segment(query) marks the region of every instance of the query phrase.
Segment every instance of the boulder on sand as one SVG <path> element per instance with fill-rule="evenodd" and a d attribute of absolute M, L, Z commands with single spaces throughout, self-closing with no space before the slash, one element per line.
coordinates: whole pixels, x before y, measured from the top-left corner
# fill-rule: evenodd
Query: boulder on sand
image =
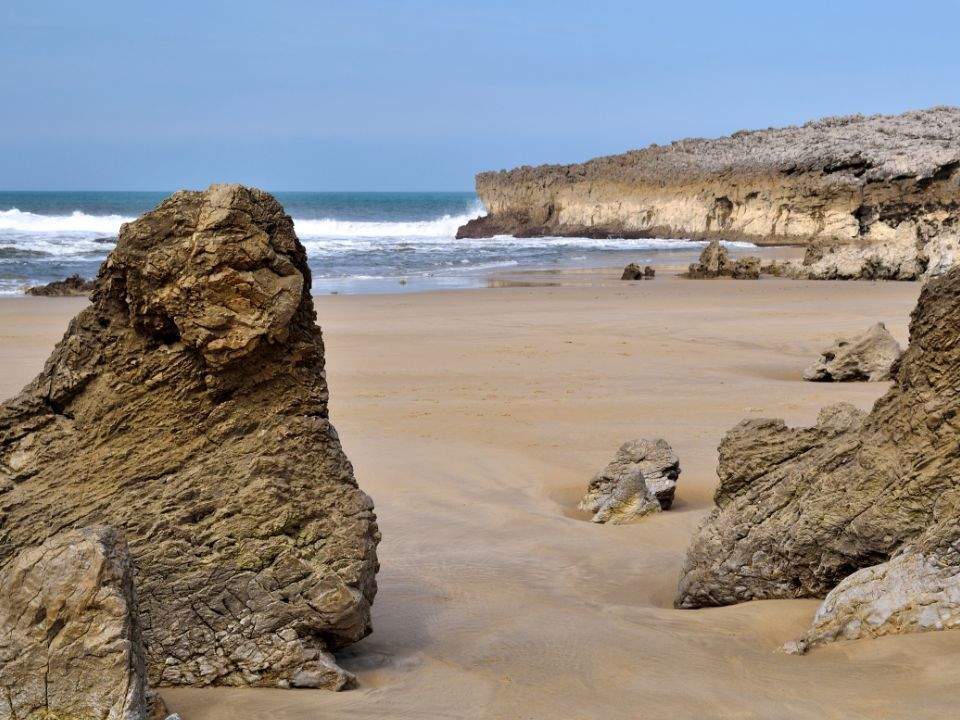
<path fill-rule="evenodd" d="M 148 714 L 146 675 L 132 564 L 125 542 L 113 528 L 99 526 L 55 534 L 39 546 L 25 549 L 11 559 L 0 572 L 0 696 L 0 718 L 107 718 L 118 720 L 145 720 Z"/>
<path fill-rule="evenodd" d="M 31 287 L 26 290 L 26 294 L 34 296 L 60 297 L 65 296 L 86 296 L 90 294 L 94 287 L 93 281 L 85 279 L 78 274 L 76 274 L 59 281 L 55 281 L 44 285 Z"/>
<path fill-rule="evenodd" d="M 655 275 L 655 271 L 653 267 L 647 266 L 642 267 L 636 263 L 629 263 L 624 269 L 620 280 L 634 280 L 653 279 Z"/>
<path fill-rule="evenodd" d="M 689 279 L 705 279 L 723 277 L 730 277 L 734 279 L 759 279 L 761 269 L 761 262 L 758 257 L 750 256 L 740 258 L 735 261 L 730 258 L 727 249 L 717 240 L 712 240 L 702 251 L 697 263 L 690 264 L 687 272 L 682 275 Z"/>
<path fill-rule="evenodd" d="M 635 521 L 650 513 L 669 509 L 673 501 L 678 477 L 680 473 L 679 460 L 667 442 L 663 439 L 651 440 L 642 439 L 627 442 L 620 447 L 614 459 L 590 481 L 586 494 L 579 504 L 580 509 L 594 513 L 593 521 L 600 523 L 622 524 Z"/>
<path fill-rule="evenodd" d="M 892 368 L 903 352 L 898 343 L 882 323 L 876 323 L 862 334 L 847 338 L 838 338 L 831 347 L 823 351 L 818 361 L 804 370 L 803 379 L 809 381 L 831 382 L 858 381 L 881 381 L 890 379 Z"/>
<path fill-rule="evenodd" d="M 352 677 L 333 663 L 330 652 L 368 635 L 376 584 L 378 531 L 371 499 L 361 492 L 329 418 L 322 335 L 315 319 L 306 254 L 283 207 L 268 193 L 235 185 L 216 185 L 203 192 L 179 191 L 121 231 L 118 243 L 100 270 L 91 304 L 76 316 L 35 381 L 0 407 L 0 567 L 22 548 L 40 544 L 58 529 L 108 524 L 123 532 L 138 569 L 138 590 L 149 680 L 154 685 L 346 686 Z"/>
<path fill-rule="evenodd" d="M 693 537 L 682 573 L 675 605 L 687 608 L 734 603 L 752 599 L 823 597 L 832 590 L 802 646 L 845 637 L 858 637 L 955 626 L 956 576 L 960 567 L 960 455 L 957 451 L 960 364 L 960 267 L 928 282 L 912 315 L 909 346 L 899 362 L 894 384 L 868 415 L 846 404 L 824 409 L 815 428 L 791 429 L 779 420 L 747 420 L 730 431 L 721 443 L 715 509 Z"/>

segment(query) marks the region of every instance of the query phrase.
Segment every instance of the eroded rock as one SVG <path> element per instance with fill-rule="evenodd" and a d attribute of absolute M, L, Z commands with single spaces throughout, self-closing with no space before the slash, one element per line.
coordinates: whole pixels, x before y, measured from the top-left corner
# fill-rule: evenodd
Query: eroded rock
<path fill-rule="evenodd" d="M 94 287 L 94 281 L 85 279 L 78 274 L 76 274 L 59 281 L 55 281 L 44 285 L 31 287 L 26 290 L 26 294 L 34 296 L 88 296 L 92 291 Z"/>
<path fill-rule="evenodd" d="M 583 510 L 594 513 L 593 521 L 600 523 L 622 524 L 635 521 L 651 513 L 669 509 L 673 502 L 677 481 L 680 473 L 679 460 L 667 442 L 663 439 L 651 440 L 642 439 L 627 442 L 622 445 L 612 461 L 590 481 L 587 491 L 579 506 Z"/>
<path fill-rule="evenodd" d="M 850 337 L 837 339 L 832 346 L 824 351 L 816 362 L 804 370 L 803 379 L 808 381 L 831 382 L 864 381 L 876 382 L 890 379 L 892 368 L 903 352 L 898 343 L 882 323 L 876 323 L 863 333 Z"/>
<path fill-rule="evenodd" d="M 959 565 L 952 549 L 960 536 L 960 503 L 954 501 L 960 484 L 960 455 L 957 451 L 960 365 L 960 267 L 927 284 L 912 315 L 909 346 L 901 358 L 893 386 L 868 415 L 846 404 L 824 409 L 815 428 L 790 429 L 781 420 L 749 420 L 729 431 L 720 446 L 716 508 L 693 537 L 682 572 L 676 603 L 680 608 L 719 605 L 764 598 L 823 597 L 840 583 L 835 596 L 818 617 L 817 626 L 829 633 L 832 626 L 848 637 L 851 619 L 870 613 L 878 607 L 894 608 L 878 626 L 893 632 L 928 622 L 912 609 L 932 605 L 918 598 L 946 593 L 943 577 L 906 557 L 909 552 L 925 560 L 937 556 L 940 569 Z M 937 599 L 924 617 L 935 612 L 943 625 L 952 612 Z M 880 634 L 863 624 L 858 632 Z M 896 599 L 901 592 L 913 596 L 913 600 Z M 873 571 L 854 575 L 859 569 L 874 567 Z"/>
<path fill-rule="evenodd" d="M 145 720 L 149 712 L 144 658 L 134 579 L 134 569 L 125 542 L 113 528 L 99 526 L 56 534 L 37 547 L 27 548 L 10 558 L 0 573 L 0 700 L 0 718 L 11 720 L 38 716 L 69 719 L 106 718 L 113 720 Z"/>
<path fill-rule="evenodd" d="M 730 257 L 726 248 L 717 240 L 712 240 L 703 250 L 697 262 L 689 265 L 688 271 L 682 276 L 691 279 L 706 279 L 722 277 L 729 277 L 735 279 L 760 279 L 761 263 L 760 258 L 753 256 L 747 256 L 735 260 Z"/>
<path fill-rule="evenodd" d="M 624 269 L 620 280 L 634 280 L 653 279 L 655 276 L 655 270 L 650 266 L 645 266 L 641 267 L 638 263 L 629 263 Z"/>
<path fill-rule="evenodd" d="M 0 406 L 0 566 L 19 549 L 45 541 L 52 529 L 102 523 L 122 529 L 139 570 L 140 608 L 150 681 L 155 684 L 285 685 L 301 673 L 316 673 L 327 687 L 341 688 L 351 680 L 344 670 L 331 671 L 330 652 L 368 635 L 376 584 L 378 531 L 370 498 L 360 491 L 328 415 L 322 339 L 310 295 L 311 280 L 304 250 L 280 204 L 265 192 L 234 185 L 216 185 L 203 192 L 178 192 L 121 231 L 117 245 L 101 269 L 90 306 L 75 317 L 40 374 L 21 394 Z"/>

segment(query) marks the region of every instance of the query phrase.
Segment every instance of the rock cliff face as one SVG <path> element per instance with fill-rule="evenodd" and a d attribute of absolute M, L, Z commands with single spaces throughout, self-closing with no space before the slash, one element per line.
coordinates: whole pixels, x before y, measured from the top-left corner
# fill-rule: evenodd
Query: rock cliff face
<path fill-rule="evenodd" d="M 322 336 L 315 321 L 306 256 L 282 207 L 269 194 L 239 186 L 214 186 L 203 192 L 178 192 L 121 231 L 116 248 L 101 268 L 90 306 L 75 317 L 38 377 L 16 397 L 0 406 L 0 568 L 22 548 L 40 544 L 58 530 L 106 523 L 124 533 L 137 568 L 141 619 L 150 684 L 205 684 L 344 687 L 351 677 L 334 665 L 328 652 L 370 633 L 370 607 L 376 591 L 378 529 L 370 498 L 360 491 L 328 415 Z"/>
<path fill-rule="evenodd" d="M 910 279 L 943 271 L 955 262 L 960 207 L 960 108 L 941 107 L 894 116 L 828 118 L 796 127 L 737 133 L 714 140 L 690 139 L 570 165 L 549 165 L 478 174 L 475 188 L 490 213 L 461 227 L 457 237 L 484 237 L 497 234 L 605 237 L 609 236 L 744 240 L 764 245 L 821 243 L 821 250 L 796 272 L 805 277 L 876 277 Z"/>
<path fill-rule="evenodd" d="M 926 284 L 912 316 L 909 345 L 896 369 L 893 386 L 867 415 L 846 404 L 824 409 L 815 427 L 791 430 L 780 420 L 749 420 L 730 431 L 720 445 L 716 507 L 693 538 L 682 573 L 676 605 L 689 608 L 767 598 L 822 597 L 832 590 L 802 646 L 836 639 L 954 626 L 958 624 L 960 557 L 960 450 L 957 443 L 960 402 L 956 390 L 960 375 L 960 267 Z"/>

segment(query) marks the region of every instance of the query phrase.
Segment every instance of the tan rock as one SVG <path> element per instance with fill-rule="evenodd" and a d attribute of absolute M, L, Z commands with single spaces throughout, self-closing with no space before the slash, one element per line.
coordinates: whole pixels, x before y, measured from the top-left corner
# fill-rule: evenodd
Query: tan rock
<path fill-rule="evenodd" d="M 680 607 L 719 605 L 764 598 L 822 597 L 859 569 L 877 566 L 873 572 L 850 578 L 833 600 L 834 626 L 847 627 L 842 615 L 859 614 L 850 600 L 859 594 L 867 604 L 892 597 L 888 587 L 902 587 L 912 572 L 916 586 L 939 591 L 925 572 L 899 565 L 899 553 L 938 558 L 942 568 L 960 565 L 953 547 L 958 542 L 960 474 L 956 420 L 960 406 L 957 390 L 960 361 L 960 267 L 926 284 L 911 318 L 910 345 L 901 358 L 893 386 L 868 415 L 846 404 L 824 409 L 815 428 L 790 429 L 780 420 L 745 420 L 727 434 L 720 445 L 716 507 L 692 539 L 682 573 L 676 603 Z M 912 623 L 909 600 L 888 627 Z"/>
<path fill-rule="evenodd" d="M 590 481 L 586 494 L 579 504 L 580 509 L 593 513 L 593 521 L 600 523 L 621 524 L 633 522 L 651 513 L 669 509 L 673 501 L 678 477 L 680 473 L 679 460 L 667 442 L 663 439 L 651 440 L 633 440 L 623 444 L 612 461 Z"/>
<path fill-rule="evenodd" d="M 882 323 L 876 323 L 863 333 L 850 337 L 837 339 L 832 346 L 824 351 L 816 362 L 804 370 L 803 379 L 809 381 L 829 382 L 866 381 L 872 382 L 890 380 L 892 368 L 902 354 L 900 346 Z"/>
<path fill-rule="evenodd" d="M 55 534 L 38 547 L 24 549 L 0 570 L 0 699 L 0 720 L 14 720 L 37 716 L 71 719 L 143 720 L 147 717 L 146 675 L 134 582 L 134 570 L 125 542 L 113 528 L 101 526 Z"/>
<path fill-rule="evenodd" d="M 178 192 L 136 221 L 122 227 L 116 248 L 101 268 L 91 305 L 76 317 L 35 381 L 0 407 L 0 565 L 19 549 L 45 541 L 52 529 L 102 523 L 123 529 L 139 571 L 140 608 L 150 681 L 157 685 L 286 685 L 300 673 L 318 673 L 326 687 L 342 688 L 352 677 L 333 665 L 328 653 L 368 635 L 376 583 L 378 531 L 370 498 L 360 491 L 328 415 L 322 337 L 315 320 L 305 253 L 282 206 L 264 192 L 230 184 L 198 192 Z"/>

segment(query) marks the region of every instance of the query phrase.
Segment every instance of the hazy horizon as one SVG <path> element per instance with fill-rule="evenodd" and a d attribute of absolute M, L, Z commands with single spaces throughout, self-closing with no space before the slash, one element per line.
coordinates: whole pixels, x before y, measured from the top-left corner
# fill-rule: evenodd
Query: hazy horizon
<path fill-rule="evenodd" d="M 527 164 L 575 162 L 686 137 L 716 137 L 738 130 L 797 124 L 826 115 L 892 113 L 960 101 L 951 33 L 960 15 L 957 2 L 935 2 L 918 9 L 894 2 L 813 3 L 784 8 L 753 2 L 722 6 L 698 2 L 644 7 L 625 2 L 497 2 L 469 5 L 438 2 L 278 2 L 265 11 L 260 4 L 167 2 L 161 7 L 135 7 L 112 0 L 92 6 L 13 0 L 0 7 L 0 87 L 7 111 L 0 116 L 0 188 L 7 190 L 153 191 L 236 181 L 285 192 L 471 191 L 475 172 Z"/>

